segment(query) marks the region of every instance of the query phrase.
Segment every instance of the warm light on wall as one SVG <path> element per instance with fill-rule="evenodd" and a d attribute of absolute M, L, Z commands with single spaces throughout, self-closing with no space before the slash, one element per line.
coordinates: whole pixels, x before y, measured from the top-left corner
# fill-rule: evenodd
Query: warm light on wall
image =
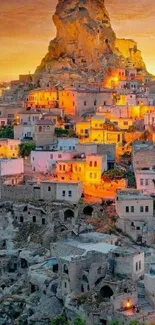
<path fill-rule="evenodd" d="M 130 301 L 129 299 L 126 303 L 126 308 L 130 309 L 132 306 Z"/>

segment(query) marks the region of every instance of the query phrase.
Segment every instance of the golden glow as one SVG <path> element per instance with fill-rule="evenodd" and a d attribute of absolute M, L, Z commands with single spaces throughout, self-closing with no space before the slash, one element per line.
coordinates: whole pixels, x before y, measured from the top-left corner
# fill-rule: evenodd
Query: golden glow
<path fill-rule="evenodd" d="M 130 301 L 128 300 L 126 303 L 126 308 L 129 309 L 133 306 L 132 305 Z"/>
<path fill-rule="evenodd" d="M 33 72 L 47 51 L 48 43 L 55 35 L 55 29 L 51 17 L 54 12 L 57 0 L 46 0 L 46 6 L 44 0 L 29 0 L 25 2 L 17 0 L 12 1 L 0 0 L 2 14 L 0 18 L 1 29 L 0 30 L 1 44 L 3 44 L 0 54 L 0 69 L 1 73 L 0 78 L 4 80 L 17 79 L 19 74 L 24 74 L 30 71 Z M 147 0 L 141 0 L 141 7 L 136 0 L 127 0 L 125 3 L 121 0 L 106 0 L 105 5 L 109 12 L 113 28 L 119 38 L 125 38 L 134 39 L 138 42 L 138 46 L 141 50 L 149 71 L 155 74 L 155 59 L 154 54 L 155 42 L 154 33 L 155 35 L 154 17 L 153 13 L 155 9 L 155 2 L 151 1 L 148 7 Z M 140 24 L 142 20 L 144 24 Z"/>
<path fill-rule="evenodd" d="M 29 107 L 36 108 L 36 107 L 45 108 L 56 107 L 57 99 L 57 94 L 56 90 L 46 89 L 42 90 L 39 90 L 31 91 L 28 96 L 28 100 L 26 105 Z"/>

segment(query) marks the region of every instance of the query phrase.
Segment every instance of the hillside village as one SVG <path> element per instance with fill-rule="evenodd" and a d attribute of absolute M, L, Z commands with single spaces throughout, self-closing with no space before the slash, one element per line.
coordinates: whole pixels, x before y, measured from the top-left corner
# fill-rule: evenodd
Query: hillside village
<path fill-rule="evenodd" d="M 119 324 L 145 324 L 150 325 L 155 323 L 155 77 L 148 73 L 137 48 L 130 40 L 130 57 L 123 58 L 123 40 L 116 40 L 111 29 L 110 21 L 104 10 L 103 31 L 100 25 L 96 30 L 97 42 L 92 38 L 97 52 L 90 58 L 88 52 L 79 51 L 78 56 L 69 61 L 68 56 L 72 54 L 76 41 L 68 40 L 66 53 L 63 57 L 57 39 L 51 42 L 48 54 L 34 74 L 20 75 L 18 80 L 0 86 L 0 309 L 0 325 L 73 325 L 78 318 L 87 325 L 109 325 L 115 321 Z M 106 29 L 111 34 L 111 39 L 104 39 L 104 56 L 101 63 L 104 67 L 102 72 L 95 61 L 101 53 L 101 43 Z M 59 2 L 54 16 L 62 22 L 60 2 L 65 6 L 64 0 Z M 94 68 L 89 68 L 86 64 L 91 60 Z M 85 11 L 79 7 L 79 15 L 84 15 Z M 58 60 L 50 56 L 52 51 L 53 55 L 59 54 Z M 116 50 L 113 43 L 118 44 Z M 89 27 L 87 33 L 91 34 Z"/>

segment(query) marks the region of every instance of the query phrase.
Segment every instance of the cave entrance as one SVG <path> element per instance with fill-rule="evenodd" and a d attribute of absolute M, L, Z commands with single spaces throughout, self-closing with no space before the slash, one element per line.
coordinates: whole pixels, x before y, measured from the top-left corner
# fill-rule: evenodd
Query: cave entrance
<path fill-rule="evenodd" d="M 101 297 L 110 299 L 111 297 L 111 295 L 112 297 L 114 293 L 113 292 L 112 290 L 109 286 L 105 285 L 107 286 L 103 286 L 100 291 L 100 295 Z"/>
<path fill-rule="evenodd" d="M 64 220 L 65 222 L 73 218 L 74 218 L 74 213 L 71 209 L 67 209 L 64 213 Z"/>
<path fill-rule="evenodd" d="M 83 211 L 84 214 L 88 216 L 92 216 L 93 210 L 94 209 L 90 206 L 86 206 Z"/>

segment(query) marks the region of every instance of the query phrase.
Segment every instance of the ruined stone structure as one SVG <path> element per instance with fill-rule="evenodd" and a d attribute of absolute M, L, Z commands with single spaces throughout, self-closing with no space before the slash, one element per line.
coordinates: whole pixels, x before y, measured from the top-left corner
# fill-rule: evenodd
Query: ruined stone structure
<path fill-rule="evenodd" d="M 43 59 L 40 65 L 37 69 L 34 77 L 36 82 L 40 83 L 43 86 L 48 85 L 52 81 L 60 81 L 64 83 L 69 82 L 77 82 L 82 81 L 86 82 L 90 81 L 91 82 L 103 80 L 104 75 L 107 73 L 108 68 L 121 67 L 134 67 L 141 70 L 146 68 L 141 56 L 141 52 L 137 49 L 137 44 L 131 40 L 118 40 L 111 26 L 110 19 L 108 14 L 104 5 L 104 0 L 89 0 L 85 1 L 79 0 L 59 0 L 53 19 L 57 31 L 55 39 L 50 42 L 47 55 Z"/>

